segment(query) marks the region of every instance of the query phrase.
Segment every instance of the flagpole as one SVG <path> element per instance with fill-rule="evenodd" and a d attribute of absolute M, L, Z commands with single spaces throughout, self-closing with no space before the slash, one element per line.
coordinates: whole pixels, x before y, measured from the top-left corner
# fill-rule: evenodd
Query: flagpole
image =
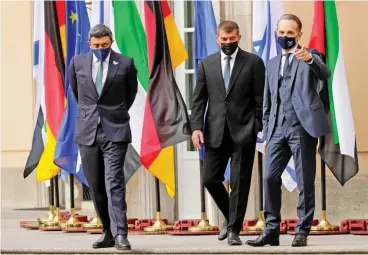
<path fill-rule="evenodd" d="M 259 218 L 256 224 L 256 225 L 248 227 L 247 230 L 250 231 L 263 231 L 264 228 L 266 223 L 265 222 L 263 207 L 263 155 L 262 153 L 258 151 L 257 155 L 258 161 L 258 175 L 259 201 Z"/>
<path fill-rule="evenodd" d="M 320 158 L 321 162 L 321 192 L 322 212 L 322 219 L 317 226 L 313 226 L 311 227 L 311 231 L 338 231 L 339 227 L 335 225 L 332 225 L 327 219 L 327 212 L 326 207 L 327 209 L 326 202 L 326 166 L 321 156 Z M 325 141 L 325 137 L 320 137 L 320 147 L 321 149 L 324 145 Z M 321 152 L 322 154 L 322 150 L 320 150 Z"/>
<path fill-rule="evenodd" d="M 48 227 L 58 227 L 61 222 L 62 224 L 62 219 L 60 213 L 59 193 L 58 177 L 58 173 L 55 177 L 53 177 L 55 193 L 55 210 L 56 210 L 54 219 L 53 220 L 49 222 L 45 222 L 45 226 Z"/>
<path fill-rule="evenodd" d="M 162 221 L 161 214 L 160 195 L 160 190 L 159 179 L 155 177 L 155 184 L 156 202 L 156 222 L 150 227 L 148 227 L 144 228 L 144 231 L 149 232 L 155 232 L 171 230 L 172 228 L 172 227 L 167 225 Z"/>
<path fill-rule="evenodd" d="M 74 190 L 74 175 L 70 173 L 69 175 L 70 189 L 70 208 L 71 206 L 70 213 L 70 217 L 66 223 L 61 227 L 65 228 L 72 228 L 79 227 L 81 226 L 81 222 L 76 218 L 75 209 Z"/>
<path fill-rule="evenodd" d="M 197 226 L 188 228 L 188 231 L 193 232 L 197 232 L 214 231 L 215 229 L 215 227 L 211 226 L 208 221 L 206 213 L 205 198 L 205 190 L 203 184 L 203 160 L 199 159 L 200 165 L 200 187 L 201 207 L 201 219 Z"/>
<path fill-rule="evenodd" d="M 49 199 L 49 213 L 47 217 L 45 218 L 40 218 L 38 219 L 39 225 L 43 225 L 45 222 L 49 222 L 53 220 L 55 216 L 54 207 L 54 188 L 53 179 L 50 179 L 50 186 L 48 187 Z"/>

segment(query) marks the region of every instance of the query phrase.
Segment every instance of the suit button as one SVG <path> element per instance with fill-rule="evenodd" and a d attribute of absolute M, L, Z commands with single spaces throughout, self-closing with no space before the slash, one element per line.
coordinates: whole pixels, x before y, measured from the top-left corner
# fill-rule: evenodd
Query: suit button
<path fill-rule="evenodd" d="M 229 102 L 225 101 L 225 104 L 228 105 L 228 103 Z"/>

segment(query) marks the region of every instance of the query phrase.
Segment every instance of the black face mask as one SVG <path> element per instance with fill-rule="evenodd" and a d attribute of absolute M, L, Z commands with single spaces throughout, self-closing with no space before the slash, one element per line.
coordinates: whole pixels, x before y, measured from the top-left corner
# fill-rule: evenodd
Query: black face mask
<path fill-rule="evenodd" d="M 286 50 L 289 49 L 293 48 L 296 44 L 296 38 L 294 37 L 283 36 L 279 36 L 278 38 L 278 42 L 281 47 L 282 48 Z"/>
<path fill-rule="evenodd" d="M 236 42 L 226 43 L 221 43 L 221 49 L 225 54 L 229 56 L 233 54 L 236 50 L 238 47 L 238 43 L 239 43 L 237 40 Z"/>

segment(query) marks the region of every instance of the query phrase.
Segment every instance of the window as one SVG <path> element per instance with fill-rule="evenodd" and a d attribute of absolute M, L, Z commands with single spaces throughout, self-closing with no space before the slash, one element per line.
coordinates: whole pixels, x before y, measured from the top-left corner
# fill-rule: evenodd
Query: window
<path fill-rule="evenodd" d="M 188 58 L 183 65 L 179 66 L 176 70 L 176 78 L 178 85 L 185 100 L 187 107 L 189 116 L 190 116 L 192 107 L 193 97 L 193 91 L 195 86 L 194 45 L 194 1 L 175 1 L 175 11 L 174 16 L 177 23 L 178 28 L 183 39 L 188 54 Z M 197 151 L 190 140 L 186 142 L 185 151 Z"/>

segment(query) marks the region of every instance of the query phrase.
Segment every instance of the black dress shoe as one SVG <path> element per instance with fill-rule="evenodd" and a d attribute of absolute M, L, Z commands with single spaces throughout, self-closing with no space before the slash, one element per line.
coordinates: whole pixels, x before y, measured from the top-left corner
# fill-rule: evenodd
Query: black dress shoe
<path fill-rule="evenodd" d="M 119 250 L 131 250 L 131 246 L 128 240 L 125 236 L 121 235 L 117 235 L 115 238 L 115 248 Z"/>
<path fill-rule="evenodd" d="M 263 233 L 255 240 L 247 240 L 246 243 L 247 244 L 254 247 L 259 247 L 267 245 L 274 246 L 279 246 L 279 236 L 276 234 L 269 234 Z"/>
<path fill-rule="evenodd" d="M 101 237 L 94 243 L 93 243 L 92 247 L 95 249 L 102 248 L 106 248 L 113 247 L 115 243 L 111 233 L 109 232 L 105 232 L 107 233 L 103 233 Z"/>
<path fill-rule="evenodd" d="M 227 236 L 228 242 L 228 244 L 231 245 L 242 245 L 242 241 L 240 239 L 238 234 L 233 232 L 229 232 L 231 233 L 228 233 L 228 238 Z"/>
<path fill-rule="evenodd" d="M 307 236 L 303 234 L 299 233 L 294 237 L 294 239 L 292 243 L 292 247 L 302 247 L 307 246 Z"/>
<path fill-rule="evenodd" d="M 227 230 L 227 226 L 228 224 L 226 220 L 225 220 L 221 228 L 220 229 L 219 235 L 218 236 L 218 240 L 220 240 L 221 241 L 226 239 L 228 235 Z"/>

